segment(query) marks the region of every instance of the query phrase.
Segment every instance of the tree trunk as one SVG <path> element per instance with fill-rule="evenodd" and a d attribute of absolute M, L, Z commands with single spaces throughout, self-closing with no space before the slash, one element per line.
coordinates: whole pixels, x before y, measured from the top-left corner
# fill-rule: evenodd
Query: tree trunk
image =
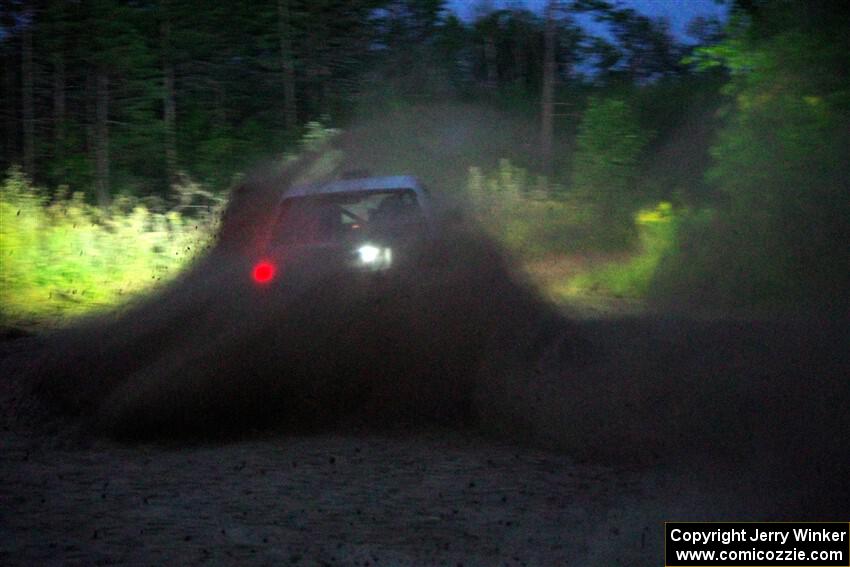
<path fill-rule="evenodd" d="M 23 31 L 22 44 L 22 112 L 24 143 L 24 173 L 33 181 L 35 173 L 35 130 L 33 82 L 34 69 L 33 65 L 32 22 L 28 22 Z"/>
<path fill-rule="evenodd" d="M 492 31 L 486 34 L 484 50 L 486 71 L 487 78 L 486 85 L 488 88 L 495 89 L 498 85 L 497 49 L 494 34 Z"/>
<path fill-rule="evenodd" d="M 60 182 L 63 181 L 64 173 L 66 104 L 65 60 L 63 50 L 59 50 L 54 56 L 53 96 L 54 100 L 54 160 L 57 167 L 57 175 Z"/>
<path fill-rule="evenodd" d="M 292 32 L 289 5 L 289 0 L 278 0 L 278 21 L 280 45 L 281 67 L 283 79 L 284 95 L 284 117 L 287 130 L 297 128 L 297 108 L 294 57 L 292 46 Z"/>
<path fill-rule="evenodd" d="M 525 29 L 524 27 L 516 30 L 513 40 L 514 77 L 514 81 L 519 84 L 526 84 L 527 66 L 525 48 L 527 42 Z"/>
<path fill-rule="evenodd" d="M 312 25 L 312 32 L 308 36 L 305 52 L 310 56 L 306 67 L 307 103 L 310 113 L 314 116 L 323 116 L 326 111 L 326 98 L 327 88 L 324 82 L 325 77 L 324 70 L 329 57 L 326 43 L 329 39 L 325 19 L 319 16 Z M 327 7 L 327 0 L 317 0 L 315 9 L 319 13 Z"/>
<path fill-rule="evenodd" d="M 167 62 L 164 67 L 164 117 L 165 139 L 165 149 L 166 167 L 169 183 L 173 183 L 176 181 L 178 165 L 178 159 L 176 135 L 176 112 L 175 89 L 175 74 L 173 65 Z"/>
<path fill-rule="evenodd" d="M 90 161 L 94 155 L 94 149 L 96 146 L 96 132 L 95 128 L 96 122 L 96 74 L 94 69 L 88 68 L 86 73 L 85 96 L 85 125 L 86 151 Z"/>
<path fill-rule="evenodd" d="M 552 153 L 554 106 L 554 88 L 556 76 L 556 60 L 555 53 L 556 25 L 555 18 L 556 0 L 549 0 L 545 10 L 544 51 L 544 60 L 541 105 L 542 109 L 541 116 L 541 139 L 540 147 L 543 169 L 549 175 L 552 171 Z"/>
<path fill-rule="evenodd" d="M 18 60 L 16 50 L 12 49 L 13 54 L 8 57 L 4 60 L 5 71 L 4 76 L 4 86 L 3 93 L 5 121 L 5 154 L 7 163 L 14 163 L 19 156 L 18 151 L 18 110 L 16 92 L 17 62 Z"/>
<path fill-rule="evenodd" d="M 228 131 L 227 93 L 223 84 L 221 81 L 215 79 L 211 79 L 210 82 L 214 97 L 214 113 L 216 125 L 223 132 Z"/>
<path fill-rule="evenodd" d="M 95 185 L 97 200 L 101 206 L 108 205 L 110 201 L 109 172 L 110 168 L 109 155 L 109 132 L 108 119 L 109 97 L 109 79 L 104 69 L 98 69 L 96 83 L 96 115 L 95 138 L 95 158 L 96 164 Z"/>
<path fill-rule="evenodd" d="M 178 158 L 176 136 L 176 112 L 175 73 L 171 49 L 171 24 L 169 12 L 169 5 L 167 1 L 163 1 L 162 6 L 164 15 L 161 24 L 161 36 L 164 86 L 163 93 L 163 116 L 165 135 L 165 150 L 166 172 L 169 183 L 174 184 L 177 178 Z"/>

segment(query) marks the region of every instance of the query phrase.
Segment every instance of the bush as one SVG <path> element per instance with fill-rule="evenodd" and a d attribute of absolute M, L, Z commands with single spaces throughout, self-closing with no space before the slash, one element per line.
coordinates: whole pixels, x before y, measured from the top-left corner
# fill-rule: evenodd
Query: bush
<path fill-rule="evenodd" d="M 841 255 L 841 250 L 823 254 L 818 262 L 805 260 L 805 248 L 811 245 L 802 234 L 796 249 L 767 232 L 758 224 L 742 222 L 735 215 L 707 209 L 702 214 L 689 218 L 680 227 L 677 247 L 666 256 L 656 271 L 650 291 L 651 298 L 660 304 L 703 309 L 727 309 L 762 312 L 780 309 L 841 308 L 842 301 L 846 310 L 847 275 L 840 275 L 842 268 L 833 264 L 829 259 Z M 802 265 L 794 266 L 794 258 Z M 809 266 L 803 271 L 804 260 Z"/>
<path fill-rule="evenodd" d="M 661 202 L 654 209 L 642 209 L 634 216 L 639 238 L 639 252 L 624 262 L 613 262 L 586 273 L 579 274 L 560 290 L 561 294 L 572 295 L 579 293 L 599 292 L 620 297 L 645 298 L 655 278 L 656 271 L 663 260 L 676 249 L 679 228 L 685 213 L 675 211 L 669 202 Z"/>
<path fill-rule="evenodd" d="M 31 186 L 18 169 L 12 169 L 0 188 L 0 312 L 6 323 L 78 315 L 117 305 L 174 277 L 213 241 L 220 205 L 191 218 L 175 211 L 152 212 L 133 198 L 121 197 L 108 209 L 87 204 L 79 192 L 69 196 L 59 193 L 51 200 L 42 189 Z"/>
<path fill-rule="evenodd" d="M 749 28 L 732 29 L 733 35 L 721 44 L 700 50 L 708 65 L 724 65 L 732 76 L 724 91 L 729 97 L 723 116 L 723 122 L 711 151 L 713 162 L 706 179 L 724 198 L 713 218 L 688 226 L 683 235 L 683 246 L 658 273 L 657 290 L 658 296 L 695 305 L 763 310 L 769 308 L 829 307 L 846 309 L 850 259 L 850 161 L 847 150 L 850 140 L 850 89 L 846 72 L 846 31 L 828 11 L 796 3 L 776 3 L 764 8 L 765 16 Z M 774 30 L 770 22 L 783 24 Z"/>
<path fill-rule="evenodd" d="M 636 115 L 624 100 L 591 98 L 578 130 L 576 151 L 572 176 L 573 194 L 595 210 L 601 219 L 617 219 L 618 224 L 626 224 L 637 202 L 637 179 L 641 153 L 651 137 L 650 133 L 641 128 Z"/>
<path fill-rule="evenodd" d="M 501 159 L 497 170 L 488 174 L 478 167 L 470 167 L 467 185 L 467 191 L 476 216 L 485 230 L 515 254 L 526 259 L 532 259 L 553 255 L 581 252 L 624 250 L 631 241 L 633 227 L 619 223 L 614 219 L 601 218 L 587 202 L 564 193 L 562 188 L 551 185 L 544 176 L 533 177 L 524 169 L 513 165 L 508 159 Z"/>

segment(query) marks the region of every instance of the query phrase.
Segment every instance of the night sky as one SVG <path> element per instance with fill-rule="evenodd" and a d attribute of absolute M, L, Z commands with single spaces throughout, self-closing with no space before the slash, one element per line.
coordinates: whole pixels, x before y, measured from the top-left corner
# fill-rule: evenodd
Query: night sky
<path fill-rule="evenodd" d="M 688 23 L 697 16 L 714 16 L 724 18 L 728 11 L 728 6 L 719 3 L 715 0 L 621 0 L 618 5 L 632 8 L 651 17 L 660 17 L 665 18 L 671 23 L 671 28 L 678 38 L 686 40 L 685 31 Z M 476 6 L 480 4 L 479 0 L 450 0 L 449 5 L 463 17 L 471 17 Z M 541 11 L 547 0 L 525 0 L 520 2 L 536 11 Z M 603 29 L 592 29 L 599 25 L 587 20 L 585 24 L 592 32 L 605 34 Z M 508 3 L 503 1 L 493 1 L 494 6 L 502 6 Z"/>

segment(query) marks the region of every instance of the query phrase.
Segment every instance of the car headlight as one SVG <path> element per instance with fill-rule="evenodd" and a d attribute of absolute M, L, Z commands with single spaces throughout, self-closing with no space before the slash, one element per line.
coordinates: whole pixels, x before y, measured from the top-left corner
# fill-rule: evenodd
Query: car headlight
<path fill-rule="evenodd" d="M 357 259 L 357 264 L 362 267 L 373 269 L 383 269 L 389 267 L 392 261 L 392 250 L 389 248 L 381 247 L 371 244 L 365 244 L 356 249 Z"/>

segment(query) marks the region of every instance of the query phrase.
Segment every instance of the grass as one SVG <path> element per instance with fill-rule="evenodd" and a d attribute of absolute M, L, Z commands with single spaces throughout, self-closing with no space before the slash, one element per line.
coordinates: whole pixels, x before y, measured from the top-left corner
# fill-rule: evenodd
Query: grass
<path fill-rule="evenodd" d="M 620 298 L 637 299 L 645 298 L 650 289 L 657 270 L 662 260 L 675 249 L 677 229 L 680 218 L 670 203 L 661 202 L 654 209 L 642 209 L 634 216 L 639 238 L 639 246 L 637 252 L 623 260 L 610 262 L 578 274 L 565 283 L 557 286 L 554 290 L 555 295 L 570 298 L 592 294 L 602 294 Z"/>
<path fill-rule="evenodd" d="M 535 176 L 503 159 L 496 170 L 486 172 L 477 167 L 470 168 L 467 191 L 479 223 L 489 235 L 501 243 L 522 265 L 543 294 L 579 313 L 595 317 L 608 312 L 633 312 L 649 293 L 663 259 L 675 251 L 680 224 L 687 211 L 676 211 L 669 202 L 660 202 L 655 207 L 638 210 L 632 217 L 633 223 L 613 221 L 601 214 L 593 202 L 576 197 L 562 187 L 552 185 L 544 178 Z"/>
<path fill-rule="evenodd" d="M 68 319 L 117 306 L 174 278 L 209 246 L 215 236 L 217 217 L 215 209 L 191 218 L 175 210 L 157 212 L 149 209 L 137 200 L 125 197 L 117 199 L 110 208 L 102 208 L 86 203 L 81 193 L 49 195 L 44 189 L 31 186 L 18 170 L 12 169 L 0 187 L 0 318 L 4 325 Z"/>
<path fill-rule="evenodd" d="M 134 198 L 120 197 L 107 209 L 88 204 L 81 194 L 49 194 L 45 189 L 32 186 L 17 170 L 12 169 L 0 187 L 0 324 L 13 326 L 52 325 L 119 306 L 174 279 L 215 240 L 221 201 L 212 209 L 191 217 L 179 212 L 197 194 L 210 201 L 216 198 L 191 184 L 181 188 L 174 203 L 153 208 Z M 609 311 L 609 298 L 641 299 L 645 294 L 660 259 L 674 244 L 677 221 L 671 206 L 663 202 L 654 209 L 639 212 L 635 217 L 640 251 L 629 255 L 627 243 L 635 227 L 614 227 L 598 218 L 592 208 L 571 198 L 564 189 L 503 159 L 493 171 L 470 167 L 466 191 L 479 225 L 508 250 L 549 298 L 576 306 L 579 311 L 597 314 Z"/>

